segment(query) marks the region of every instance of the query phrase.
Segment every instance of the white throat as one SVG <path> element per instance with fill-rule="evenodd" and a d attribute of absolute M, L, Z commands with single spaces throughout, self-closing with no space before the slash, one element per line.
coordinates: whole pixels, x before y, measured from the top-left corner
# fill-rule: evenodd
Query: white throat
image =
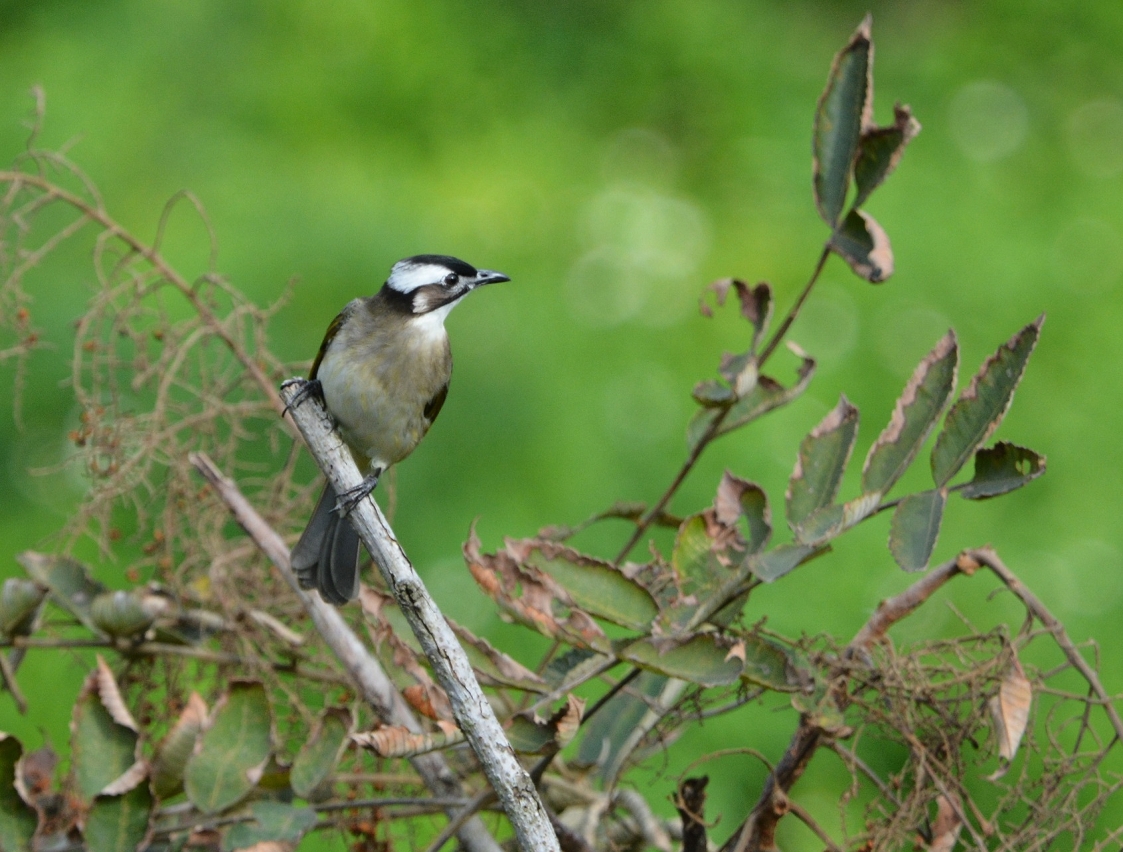
<path fill-rule="evenodd" d="M 444 325 L 445 319 L 451 311 L 462 299 L 457 299 L 440 307 L 414 318 L 409 321 L 412 326 L 419 341 L 427 343 L 431 345 L 442 341 L 448 337 Z"/>

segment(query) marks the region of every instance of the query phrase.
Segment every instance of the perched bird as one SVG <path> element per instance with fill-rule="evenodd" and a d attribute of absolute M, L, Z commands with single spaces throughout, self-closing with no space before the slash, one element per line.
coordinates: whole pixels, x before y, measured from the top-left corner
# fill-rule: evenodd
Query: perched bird
<path fill-rule="evenodd" d="M 359 538 L 345 515 L 375 488 L 382 472 L 411 453 L 436 419 L 446 399 L 452 368 L 451 349 L 443 321 L 465 296 L 480 286 L 511 280 L 503 273 L 477 269 L 464 261 L 445 255 L 416 255 L 395 263 L 383 287 L 374 296 L 352 300 L 331 323 L 300 395 L 319 395 L 361 470 L 368 471 L 361 485 L 338 496 L 328 482 L 307 526 L 291 555 L 291 564 L 303 588 L 317 588 L 323 600 L 339 606 L 357 597 L 359 586 Z"/>

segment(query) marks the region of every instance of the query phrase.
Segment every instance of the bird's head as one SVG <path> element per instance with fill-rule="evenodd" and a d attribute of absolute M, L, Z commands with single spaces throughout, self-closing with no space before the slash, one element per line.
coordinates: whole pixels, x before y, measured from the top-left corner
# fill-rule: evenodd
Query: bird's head
<path fill-rule="evenodd" d="M 456 303 L 474 289 L 487 284 L 509 281 L 509 277 L 493 270 L 479 270 L 464 261 L 445 255 L 417 255 L 399 261 L 393 266 L 385 287 L 399 304 L 415 315 L 428 314 L 443 308 L 442 315 L 446 315 Z"/>

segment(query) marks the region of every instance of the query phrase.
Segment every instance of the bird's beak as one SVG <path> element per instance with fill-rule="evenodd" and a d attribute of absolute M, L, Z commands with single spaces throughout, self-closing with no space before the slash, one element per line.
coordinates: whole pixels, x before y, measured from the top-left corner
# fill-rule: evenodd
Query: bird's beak
<path fill-rule="evenodd" d="M 491 270 L 478 270 L 475 280 L 475 286 L 477 287 L 489 284 L 511 281 L 511 279 L 503 273 Z"/>

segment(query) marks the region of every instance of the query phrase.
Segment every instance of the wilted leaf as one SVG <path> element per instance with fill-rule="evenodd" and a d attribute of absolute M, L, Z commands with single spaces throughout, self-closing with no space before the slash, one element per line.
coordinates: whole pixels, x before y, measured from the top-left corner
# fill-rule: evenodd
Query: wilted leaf
<path fill-rule="evenodd" d="M 154 802 L 152 795 L 147 785 L 139 784 L 128 791 L 117 795 L 100 795 L 95 799 L 89 812 L 86 816 L 84 832 L 85 849 L 91 852 L 133 852 L 145 844 L 148 837 Z"/>
<path fill-rule="evenodd" d="M 138 773 L 134 768 L 138 762 L 138 736 L 135 724 L 124 705 L 111 672 L 99 656 L 97 669 L 87 677 L 74 707 L 71 723 L 72 772 L 77 792 L 87 803 L 126 775 L 133 777 Z"/>
<path fill-rule="evenodd" d="M 798 398 L 807 389 L 815 370 L 815 360 L 802 355 L 801 364 L 797 373 L 797 381 L 788 389 L 769 377 L 761 375 L 752 391 L 732 405 L 717 431 L 715 437 L 720 436 L 741 427 L 755 419 Z M 694 415 L 687 428 L 687 445 L 693 451 L 722 409 L 703 408 Z"/>
<path fill-rule="evenodd" d="M 989 706 L 994 724 L 998 746 L 999 757 L 1005 761 L 1011 761 L 1015 756 L 1027 726 L 1032 700 L 1032 686 L 1025 674 L 1019 661 L 1015 659 L 1011 669 L 1003 679 L 998 694 L 991 699 Z"/>
<path fill-rule="evenodd" d="M 46 590 L 34 581 L 11 577 L 4 581 L 0 594 L 0 634 L 9 637 L 19 635 L 29 635 L 32 629 L 46 595 Z"/>
<path fill-rule="evenodd" d="M 872 60 L 873 48 L 870 35 L 871 19 L 867 16 L 852 36 L 849 42 L 836 56 L 832 64 L 827 84 L 816 109 L 813 133 L 813 180 L 816 205 L 821 216 L 832 228 L 837 224 L 845 204 L 850 176 L 861 132 L 869 123 L 872 99 Z"/>
<path fill-rule="evenodd" d="M 714 509 L 717 520 L 726 526 L 734 527 L 742 516 L 746 522 L 747 532 L 745 539 L 747 552 L 754 553 L 762 549 L 767 543 L 771 535 L 771 515 L 765 492 L 758 484 L 745 480 L 727 471 L 723 475 L 715 498 Z"/>
<path fill-rule="evenodd" d="M 509 614 L 553 639 L 561 639 L 575 646 L 603 651 L 608 649 L 609 644 L 603 630 L 590 615 L 577 607 L 567 590 L 551 577 L 534 567 L 523 567 L 515 556 L 505 550 L 492 554 L 481 554 L 479 541 L 473 526 L 469 539 L 463 546 L 463 553 L 470 572 L 480 588 Z"/>
<path fill-rule="evenodd" d="M 364 748 L 368 749 L 385 758 L 410 758 L 461 743 L 465 736 L 453 722 L 438 722 L 439 732 L 421 732 L 397 725 L 384 725 L 375 730 L 351 734 L 350 740 Z"/>
<path fill-rule="evenodd" d="M 27 550 L 16 557 L 32 579 L 48 590 L 57 604 L 69 612 L 92 631 L 99 632 L 91 617 L 90 607 L 94 598 L 107 590 L 102 584 L 93 579 L 85 565 L 68 557 L 54 556 Z"/>
<path fill-rule="evenodd" d="M 937 798 L 937 813 L 933 824 L 931 840 L 927 847 L 927 852 L 954 852 L 963 823 L 959 815 L 958 796 L 954 805 L 948 797 L 941 794 Z"/>
<path fill-rule="evenodd" d="M 713 291 L 718 306 L 723 306 L 729 290 L 734 287 L 739 299 L 741 316 L 752 324 L 754 328 L 750 352 L 754 352 L 770 321 L 773 308 L 772 292 L 769 283 L 762 282 L 751 288 L 746 282 L 732 278 L 724 278 L 712 283 L 708 289 Z M 700 303 L 700 311 L 707 317 L 712 316 L 712 312 L 703 299 Z"/>
<path fill-rule="evenodd" d="M 548 686 L 541 677 L 509 656 L 495 648 L 488 642 L 452 620 L 448 619 L 449 624 L 465 649 L 471 663 L 481 681 L 493 685 L 502 685 L 533 692 L 548 692 Z"/>
<path fill-rule="evenodd" d="M 917 366 L 896 403 L 889 423 L 870 449 L 863 469 L 862 480 L 862 492 L 886 494 L 909 466 L 934 427 L 949 398 L 955 385 L 958 361 L 958 348 L 954 330 L 949 330 Z"/>
<path fill-rule="evenodd" d="M 307 799 L 333 772 L 344 750 L 353 721 L 350 711 L 345 708 L 326 708 L 320 715 L 308 739 L 297 754 L 290 771 L 290 781 L 294 794 Z"/>
<path fill-rule="evenodd" d="M 1006 442 L 999 442 L 995 447 L 978 450 L 975 455 L 975 470 L 973 480 L 959 491 L 965 499 L 983 499 L 1000 495 L 1017 489 L 1043 474 L 1046 468 L 1046 458 L 1029 449 Z"/>
<path fill-rule="evenodd" d="M 927 567 L 938 537 L 948 490 L 940 488 L 905 497 L 894 510 L 889 539 L 889 549 L 900 567 L 907 571 L 920 571 Z"/>
<path fill-rule="evenodd" d="M 217 813 L 241 800 L 255 786 L 270 755 L 272 734 L 272 715 L 265 689 L 260 683 L 248 681 L 234 681 L 216 705 L 212 722 L 185 768 L 184 785 L 189 799 L 204 813 Z"/>
<path fill-rule="evenodd" d="M 585 700 L 569 694 L 565 705 L 545 720 L 522 713 L 513 716 L 507 726 L 506 733 L 511 746 L 519 753 L 538 754 L 563 748 L 573 739 L 580 725 L 586 704 Z"/>
<path fill-rule="evenodd" d="M 896 167 L 908 143 L 920 132 L 921 126 L 912 115 L 909 106 L 894 106 L 894 123 L 887 127 L 876 127 L 867 129 L 861 134 L 854 173 L 858 193 L 851 207 L 859 208 L 873 191 Z"/>
<path fill-rule="evenodd" d="M 249 822 L 240 822 L 227 829 L 222 842 L 222 852 L 234 852 L 270 842 L 297 843 L 317 823 L 317 815 L 314 809 L 307 807 L 298 807 L 280 802 L 260 801 L 253 804 L 251 809 L 254 819 Z"/>
<path fill-rule="evenodd" d="M 574 603 L 589 614 L 631 629 L 640 630 L 647 628 L 659 610 L 651 594 L 610 563 L 582 554 L 570 548 L 552 542 L 534 539 L 508 543 L 507 551 L 516 557 L 522 567 L 531 566 L 545 573 L 565 589 Z"/>
<path fill-rule="evenodd" d="M 846 261 L 855 274 L 872 283 L 881 283 L 891 276 L 894 270 L 894 260 L 890 242 L 887 233 L 871 216 L 861 210 L 851 210 L 841 225 L 835 229 L 830 238 L 830 248 Z"/>
<path fill-rule="evenodd" d="M 31 852 L 31 841 L 37 826 L 38 820 L 35 810 L 21 798 L 15 786 L 17 767 L 23 752 L 22 745 L 16 738 L 4 733 L 0 733 L 0 848 L 9 852 Z"/>
<path fill-rule="evenodd" d="M 139 596 L 123 590 L 102 593 L 93 599 L 90 609 L 91 618 L 100 631 L 114 637 L 132 637 L 144 632 L 154 621 L 153 614 L 144 607 Z"/>
<path fill-rule="evenodd" d="M 163 799 L 173 795 L 182 789 L 184 772 L 206 719 L 207 709 L 205 702 L 198 693 L 192 691 L 185 707 L 171 729 L 157 747 L 150 774 L 152 790 L 157 797 Z"/>
<path fill-rule="evenodd" d="M 978 448 L 990 437 L 1001 422 L 1012 401 L 1014 392 L 1022 377 L 1027 362 L 1036 344 L 1044 319 L 1044 314 L 1017 333 L 984 362 L 970 384 L 950 410 L 932 453 L 931 466 L 936 486 L 945 486 Z"/>
<path fill-rule="evenodd" d="M 859 412 L 843 395 L 836 406 L 811 432 L 801 443 L 795 468 L 790 479 L 786 495 L 788 522 L 794 530 L 815 511 L 831 504 L 836 496 L 857 435 Z"/>

